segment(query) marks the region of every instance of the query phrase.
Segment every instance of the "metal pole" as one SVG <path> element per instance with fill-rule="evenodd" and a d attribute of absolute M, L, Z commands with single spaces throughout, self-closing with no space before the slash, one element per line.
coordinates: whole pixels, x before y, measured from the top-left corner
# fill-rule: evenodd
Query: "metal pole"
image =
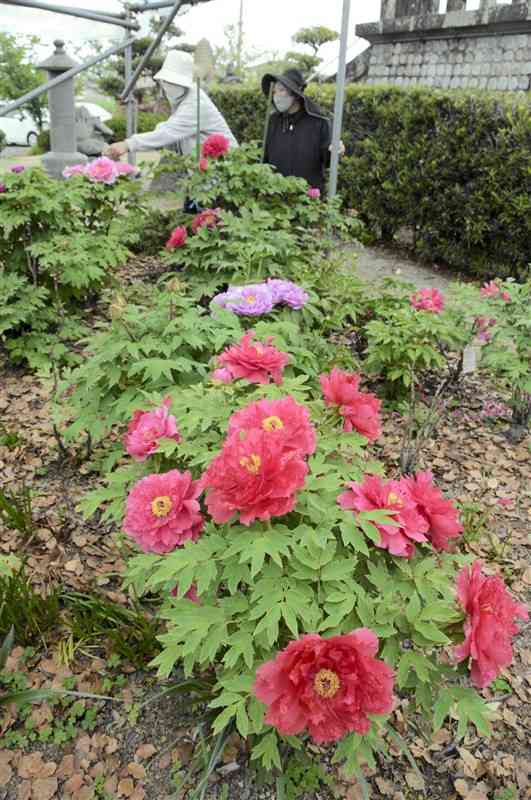
<path fill-rule="evenodd" d="M 237 73 L 241 78 L 242 64 L 243 37 L 243 16 L 244 0 L 240 0 L 240 5 L 239 24 L 238 29 L 237 62 Z"/>
<path fill-rule="evenodd" d="M 200 91 L 201 83 L 200 78 L 197 78 L 197 95 L 196 99 L 197 107 L 197 119 L 196 142 L 196 152 L 197 162 L 199 163 L 201 156 L 201 133 L 200 110 Z"/>
<path fill-rule="evenodd" d="M 51 88 L 75 76 L 85 70 L 93 66 L 106 58 L 119 52 L 132 44 L 135 40 L 131 38 L 121 44 L 113 47 L 84 63 L 65 72 L 53 79 L 27 93 L 13 102 L 0 108 L 0 117 L 4 116 L 22 106 L 47 91 Z"/>
<path fill-rule="evenodd" d="M 170 11 L 156 37 L 153 41 L 137 66 L 133 74 L 126 85 L 120 97 L 121 101 L 127 99 L 135 84 L 142 70 L 149 59 L 160 43 L 165 33 L 173 21 L 183 3 L 183 0 L 175 0 L 172 10 Z"/>
<path fill-rule="evenodd" d="M 147 3 L 134 3 L 130 5 L 130 10 L 134 12 L 142 12 L 160 9 L 170 7 L 174 4 L 172 0 L 157 0 L 157 2 Z M 190 5 L 195 5 L 204 2 L 209 2 L 212 0 L 185 0 L 186 3 Z"/>
<path fill-rule="evenodd" d="M 60 13 L 90 20 L 119 26 L 133 30 L 139 30 L 140 26 L 137 22 L 123 20 L 117 16 L 105 13 L 96 13 L 88 10 L 62 6 L 55 6 L 36 0 L 0 0 L 1 4 L 18 6 Z"/>
<path fill-rule="evenodd" d="M 132 92 L 127 99 L 126 116 L 126 138 L 133 136 L 136 131 L 135 126 L 135 99 Z M 124 51 L 124 79 L 126 84 L 129 80 L 132 73 L 132 58 L 133 56 L 132 45 L 128 45 Z M 128 163 L 132 165 L 136 164 L 136 152 L 128 151 L 127 157 Z M 131 13 L 127 5 L 125 6 L 126 12 L 126 19 L 131 19 Z M 127 38 L 127 32 L 124 37 Z"/>
<path fill-rule="evenodd" d="M 346 71 L 346 57 L 350 8 L 350 0 L 343 0 L 343 8 L 339 58 L 336 93 L 334 111 L 334 118 L 332 142 L 332 149 L 329 190 L 329 198 L 332 199 L 337 193 L 338 162 L 339 158 L 339 147 L 342 124 Z"/>

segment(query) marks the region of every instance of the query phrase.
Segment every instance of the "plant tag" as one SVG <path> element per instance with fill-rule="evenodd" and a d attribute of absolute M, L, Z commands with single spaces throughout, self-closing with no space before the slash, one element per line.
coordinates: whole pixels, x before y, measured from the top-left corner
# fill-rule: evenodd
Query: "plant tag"
<path fill-rule="evenodd" d="M 476 371 L 477 365 L 477 348 L 470 344 L 465 347 L 463 354 L 463 368 L 462 370 L 463 374 L 467 374 L 472 373 Z"/>

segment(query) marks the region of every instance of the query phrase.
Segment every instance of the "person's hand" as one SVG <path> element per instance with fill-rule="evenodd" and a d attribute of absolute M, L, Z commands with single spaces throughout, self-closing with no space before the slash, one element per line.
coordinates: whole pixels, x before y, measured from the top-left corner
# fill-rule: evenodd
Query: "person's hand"
<path fill-rule="evenodd" d="M 344 144 L 342 140 L 340 140 L 339 144 L 338 153 L 339 157 L 342 157 L 345 153 L 345 148 Z M 331 144 L 329 148 L 331 152 L 332 150 L 332 146 Z"/>
<path fill-rule="evenodd" d="M 121 141 L 113 144 L 106 147 L 104 151 L 104 155 L 114 160 L 118 160 L 124 155 L 128 152 L 128 146 L 125 141 Z"/>

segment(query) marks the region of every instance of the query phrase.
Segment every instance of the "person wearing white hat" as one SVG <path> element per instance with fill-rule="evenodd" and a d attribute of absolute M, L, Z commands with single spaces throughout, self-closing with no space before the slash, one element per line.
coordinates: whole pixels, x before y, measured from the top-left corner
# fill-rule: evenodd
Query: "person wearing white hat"
<path fill-rule="evenodd" d="M 194 84 L 193 70 L 194 66 L 193 57 L 188 53 L 172 49 L 167 55 L 161 69 L 154 77 L 161 85 L 170 104 L 172 112 L 168 120 L 157 125 L 153 131 L 134 135 L 123 141 L 111 144 L 104 153 L 112 158 L 117 159 L 129 152 L 170 148 L 184 155 L 188 155 L 194 152 L 197 134 L 197 93 L 193 90 Z M 223 134 L 229 141 L 231 147 L 238 147 L 236 139 L 219 110 L 204 91 L 200 89 L 200 129 L 201 143 L 212 133 Z"/>

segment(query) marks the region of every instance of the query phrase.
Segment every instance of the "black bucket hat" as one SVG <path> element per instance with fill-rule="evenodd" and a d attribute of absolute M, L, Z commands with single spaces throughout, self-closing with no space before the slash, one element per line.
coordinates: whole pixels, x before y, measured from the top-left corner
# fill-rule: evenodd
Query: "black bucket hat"
<path fill-rule="evenodd" d="M 262 91 L 268 98 L 269 96 L 272 84 L 278 81 L 292 93 L 300 98 L 304 98 L 304 91 L 307 85 L 301 72 L 296 68 L 286 70 L 283 74 L 278 76 L 271 74 L 267 74 L 262 77 Z"/>

